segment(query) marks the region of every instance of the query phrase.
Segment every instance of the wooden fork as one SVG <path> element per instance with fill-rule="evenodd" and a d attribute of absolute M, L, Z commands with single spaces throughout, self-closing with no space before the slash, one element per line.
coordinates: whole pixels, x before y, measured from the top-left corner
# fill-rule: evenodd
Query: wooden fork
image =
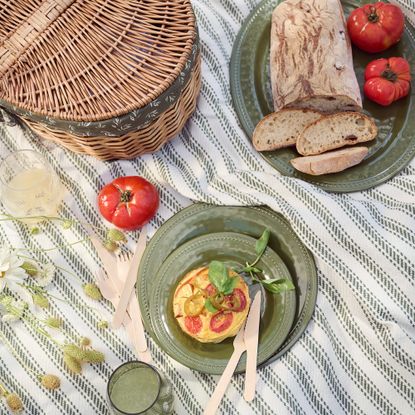
<path fill-rule="evenodd" d="M 99 270 L 96 274 L 96 282 L 99 287 L 103 297 L 112 303 L 115 308 L 118 305 L 119 297 L 116 290 L 111 281 L 103 270 Z M 128 313 L 123 320 L 123 324 L 126 329 L 128 335 L 133 344 L 137 357 L 142 361 L 149 363 L 152 361 L 151 355 L 149 351 L 141 352 L 138 345 L 139 339 L 132 320 Z"/>
<path fill-rule="evenodd" d="M 127 309 L 130 316 L 134 321 L 137 333 L 139 350 L 144 353 L 147 349 L 147 343 L 146 339 L 143 325 L 141 312 L 137 297 L 134 292 L 133 292 L 130 298 L 129 304 Z M 121 252 L 117 257 L 118 278 L 114 279 L 115 287 L 119 293 L 121 293 L 124 285 L 131 262 L 131 258 L 129 254 L 125 252 Z"/>
<path fill-rule="evenodd" d="M 245 324 L 243 324 L 233 341 L 234 351 L 216 387 L 214 392 L 211 397 L 204 411 L 204 415 L 214 415 L 216 411 L 219 406 L 222 399 L 231 380 L 233 374 L 237 366 L 242 354 L 246 351 L 246 347 L 244 339 L 245 328 Z"/>

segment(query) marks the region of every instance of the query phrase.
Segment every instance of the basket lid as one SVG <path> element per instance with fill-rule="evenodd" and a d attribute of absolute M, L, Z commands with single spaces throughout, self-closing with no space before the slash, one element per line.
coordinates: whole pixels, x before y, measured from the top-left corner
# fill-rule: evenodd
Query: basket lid
<path fill-rule="evenodd" d="M 33 0 L 27 3 L 19 0 L 11 0 L 8 7 L 0 10 L 0 104 L 16 112 L 24 112 L 48 118 L 81 122 L 90 122 L 110 119 L 147 106 L 171 86 L 183 72 L 192 58 L 196 36 L 195 18 L 189 0 L 70 0 Z"/>

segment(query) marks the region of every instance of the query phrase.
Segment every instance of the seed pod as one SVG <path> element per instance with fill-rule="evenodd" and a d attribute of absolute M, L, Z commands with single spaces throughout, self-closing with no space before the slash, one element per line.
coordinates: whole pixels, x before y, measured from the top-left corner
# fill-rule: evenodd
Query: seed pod
<path fill-rule="evenodd" d="M 89 338 L 85 337 L 81 337 L 79 342 L 81 346 L 89 346 L 91 344 L 91 340 Z"/>
<path fill-rule="evenodd" d="M 35 294 L 32 296 L 34 304 L 40 307 L 41 308 L 48 308 L 49 306 L 49 300 L 44 296 L 40 294 Z"/>
<path fill-rule="evenodd" d="M 13 413 L 17 413 L 23 410 L 23 404 L 20 397 L 16 394 L 15 393 L 11 393 L 7 395 L 6 399 L 6 403 L 9 408 Z"/>
<path fill-rule="evenodd" d="M 88 283 L 83 286 L 83 290 L 85 294 L 89 297 L 94 300 L 99 301 L 102 299 L 102 295 L 97 285 L 92 283 Z"/>
<path fill-rule="evenodd" d="M 104 320 L 102 320 L 97 323 L 98 328 L 105 329 L 109 328 L 108 327 L 108 322 Z"/>
<path fill-rule="evenodd" d="M 111 229 L 109 229 L 107 233 L 107 240 L 115 242 L 126 242 L 126 238 L 123 232 L 117 229 L 113 228 Z"/>
<path fill-rule="evenodd" d="M 76 359 L 80 361 L 82 361 L 86 360 L 86 351 L 80 348 L 80 347 L 76 345 L 71 343 L 64 346 L 63 349 L 64 353 L 65 353 Z"/>
<path fill-rule="evenodd" d="M 111 252 L 115 252 L 118 248 L 118 246 L 116 242 L 110 240 L 106 240 L 103 245 L 107 250 Z"/>
<path fill-rule="evenodd" d="M 45 322 L 46 325 L 52 328 L 58 329 L 61 327 L 62 321 L 58 318 L 52 317 L 50 317 L 46 319 Z"/>
<path fill-rule="evenodd" d="M 85 358 L 84 360 L 90 363 L 101 363 L 106 360 L 104 354 L 96 350 L 90 349 L 92 350 L 84 350 L 85 354 Z"/>
<path fill-rule="evenodd" d="M 41 383 L 45 388 L 50 390 L 54 390 L 59 388 L 61 383 L 59 377 L 55 375 L 51 374 L 46 374 L 42 376 L 41 377 Z"/>
<path fill-rule="evenodd" d="M 31 263 L 32 262 L 25 261 L 21 266 L 26 272 L 28 275 L 32 276 L 36 276 L 38 272 L 38 269 L 35 264 Z"/>
<path fill-rule="evenodd" d="M 82 372 L 81 362 L 77 359 L 73 357 L 66 353 L 64 353 L 64 361 L 66 365 L 69 370 L 76 374 L 78 374 Z"/>

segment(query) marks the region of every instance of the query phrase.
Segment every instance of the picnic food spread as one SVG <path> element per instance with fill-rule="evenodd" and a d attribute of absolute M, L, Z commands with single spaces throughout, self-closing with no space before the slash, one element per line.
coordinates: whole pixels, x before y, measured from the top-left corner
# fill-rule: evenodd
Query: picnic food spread
<path fill-rule="evenodd" d="M 0 345 L 1 357 L 0 412 L 88 414 L 118 412 L 215 414 L 234 373 L 245 374 L 243 396 L 240 379 L 235 379 L 222 411 L 230 415 L 252 411 L 265 413 L 364 412 L 411 413 L 413 402 L 407 361 L 412 355 L 413 299 L 408 295 L 413 285 L 414 217 L 406 213 L 414 206 L 413 172 L 415 149 L 415 95 L 410 89 L 415 63 L 414 0 L 402 4 L 407 23 L 399 6 L 335 0 L 172 1 L 106 0 L 34 0 L 28 3 L 3 0 L 0 12 L 0 82 L 7 86 L 0 100 Z M 6 161 L 26 150 L 44 157 L 39 164 Z M 244 141 L 229 102 L 229 82 L 235 109 L 247 134 Z M 29 199 L 51 208 L 49 212 L 23 210 Z M 348 196 L 328 193 L 367 190 L 388 180 L 386 187 Z M 69 149 L 102 159 L 133 159 L 107 163 L 70 153 Z M 196 106 L 195 114 L 177 140 L 161 147 L 181 129 Z M 67 193 L 61 195 L 49 181 L 54 173 Z M 251 12 L 237 35 L 231 24 Z M 253 147 L 280 173 L 267 169 Z M 64 149 L 42 140 L 41 136 L 64 143 Z M 208 75 L 200 78 L 201 56 Z M 16 199 L 16 208 L 6 204 L 7 197 Z M 226 76 L 232 46 L 230 76 Z M 218 382 L 206 375 L 222 375 Z M 203 89 L 196 107 L 200 84 Z"/>
<path fill-rule="evenodd" d="M 190 336 L 203 343 L 218 343 L 229 337 L 235 336 L 239 329 L 245 321 L 249 310 L 250 301 L 248 289 L 247 285 L 239 275 L 233 272 L 230 273 L 235 280 L 235 285 L 230 294 L 225 294 L 221 293 L 210 283 L 208 267 L 201 267 L 187 273 L 180 282 L 174 293 L 173 308 L 174 315 L 182 330 Z M 207 306 L 206 302 L 209 298 L 210 304 Z"/>
<path fill-rule="evenodd" d="M 270 39 L 270 74 L 274 108 L 274 112 L 264 117 L 257 125 L 252 136 L 253 145 L 259 151 L 270 151 L 294 145 L 301 156 L 313 156 L 342 147 L 374 140 L 377 135 L 377 127 L 373 118 L 362 113 L 362 103 L 358 82 L 354 71 L 350 39 L 362 49 L 373 52 L 383 50 L 398 42 L 403 32 L 403 15 L 399 7 L 382 3 L 364 6 L 353 11 L 348 20 L 347 30 L 341 3 L 337 0 L 286 0 L 278 5 L 273 12 Z M 390 58 L 390 60 L 382 59 L 370 63 L 366 69 L 364 91 L 366 97 L 382 105 L 386 105 L 409 94 L 409 63 L 404 58 Z M 369 152 L 361 148 L 355 151 L 338 151 L 319 157 L 303 160 L 297 157 L 290 160 L 291 165 L 297 170 L 310 175 L 318 175 L 340 172 L 361 162 Z"/>

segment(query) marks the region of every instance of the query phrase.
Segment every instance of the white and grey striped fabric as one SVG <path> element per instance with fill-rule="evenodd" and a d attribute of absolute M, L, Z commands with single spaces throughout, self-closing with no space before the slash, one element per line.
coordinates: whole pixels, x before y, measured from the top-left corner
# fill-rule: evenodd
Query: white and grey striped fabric
<path fill-rule="evenodd" d="M 415 414 L 415 161 L 399 174 L 380 187 L 353 194 L 329 194 L 310 184 L 294 179 L 280 176 L 253 149 L 239 126 L 230 95 L 228 68 L 233 42 L 244 19 L 257 4 L 257 0 L 193 0 L 198 21 L 201 42 L 203 81 L 197 109 L 179 136 L 156 153 L 128 161 L 100 162 L 88 156 L 76 155 L 51 143 L 40 140 L 18 127 L 1 126 L 0 153 L 2 158 L 17 149 L 32 148 L 44 154 L 59 175 L 67 190 L 60 215 L 98 225 L 104 224 L 96 209 L 96 194 L 104 184 L 121 175 L 140 174 L 158 185 L 162 204 L 151 225 L 151 235 L 168 218 L 193 201 L 230 205 L 266 204 L 286 217 L 302 240 L 314 254 L 318 268 L 319 288 L 315 313 L 305 333 L 291 350 L 278 361 L 260 371 L 256 399 L 248 405 L 242 397 L 243 375 L 234 377 L 220 408 L 221 414 Z M 98 329 L 97 322 L 103 317 L 109 319 L 112 311 L 110 304 L 101 302 L 98 306 L 83 295 L 80 281 L 59 269 L 50 293 L 68 302 L 53 301 L 48 313 L 64 318 L 66 330 L 75 337 L 86 336 L 93 339 L 93 346 L 106 353 L 106 363 L 88 367 L 81 376 L 70 375 L 63 368 L 62 355 L 54 344 L 37 333 L 25 321 L 12 325 L 0 321 L 0 328 L 21 358 L 14 357 L 5 345 L 0 344 L 0 381 L 10 390 L 22 395 L 27 414 L 108 414 L 105 396 L 106 382 L 113 368 L 134 356 L 124 332 Z M 194 372 L 170 359 L 151 339 L 151 351 L 157 366 L 163 369 L 175 387 L 175 409 L 178 414 L 200 414 L 219 378 Z M 41 235 L 30 236 L 24 226 L 1 223 L 0 242 L 34 250 L 62 245 L 84 237 L 77 227 L 64 231 L 58 223 L 44 223 Z M 91 245 L 86 242 L 54 251 L 31 254 L 40 261 L 51 261 L 75 274 L 83 283 L 91 281 L 100 263 Z M 62 389 L 52 392 L 42 389 L 33 372 L 62 374 Z M 414 15 L 414 0 L 402 0 L 409 17 Z M 1 402 L 0 413 L 8 413 Z M 87 306 L 98 307 L 101 315 Z M 130 243 L 137 238 L 133 232 Z"/>

